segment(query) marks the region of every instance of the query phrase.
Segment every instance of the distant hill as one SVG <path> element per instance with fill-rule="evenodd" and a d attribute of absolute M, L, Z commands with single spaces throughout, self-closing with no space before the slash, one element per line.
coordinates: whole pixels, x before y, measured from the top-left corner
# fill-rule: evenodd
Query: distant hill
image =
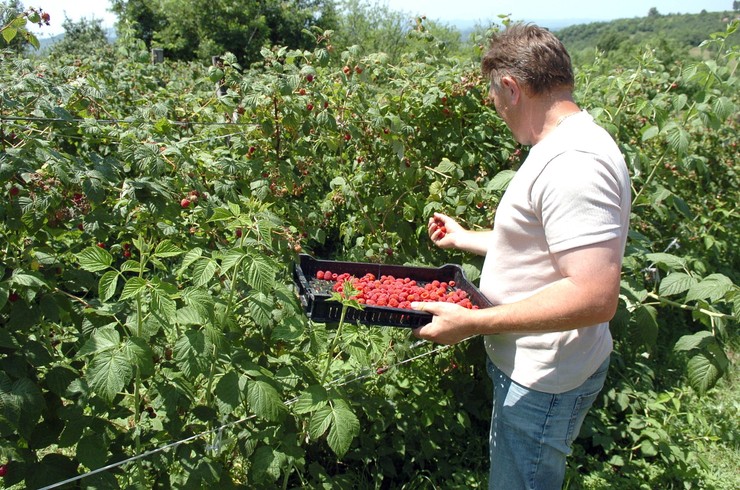
<path fill-rule="evenodd" d="M 557 30 L 557 35 L 570 51 L 576 52 L 584 49 L 598 47 L 606 50 L 615 49 L 623 42 L 634 44 L 641 44 L 649 40 L 658 38 L 671 41 L 680 46 L 690 49 L 698 46 L 713 33 L 720 31 L 724 32 L 727 26 L 733 19 L 740 18 L 740 13 L 729 11 L 721 12 L 702 12 L 698 14 L 659 14 L 633 18 L 573 25 Z M 727 40 L 733 44 L 740 44 L 740 31 L 735 33 Z"/>

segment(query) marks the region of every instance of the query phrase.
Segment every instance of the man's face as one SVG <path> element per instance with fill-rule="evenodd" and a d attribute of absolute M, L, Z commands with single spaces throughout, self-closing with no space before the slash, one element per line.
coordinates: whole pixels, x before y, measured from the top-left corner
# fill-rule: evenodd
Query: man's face
<path fill-rule="evenodd" d="M 508 124 L 508 119 L 507 121 L 509 105 L 507 101 L 505 94 L 505 88 L 498 86 L 497 88 L 497 84 L 492 83 L 488 95 L 489 99 L 493 101 L 494 107 L 496 111 L 503 120 Z"/>

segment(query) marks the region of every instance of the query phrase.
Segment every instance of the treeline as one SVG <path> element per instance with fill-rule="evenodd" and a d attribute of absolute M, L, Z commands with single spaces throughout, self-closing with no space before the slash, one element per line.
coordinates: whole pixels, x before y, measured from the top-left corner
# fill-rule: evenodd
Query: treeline
<path fill-rule="evenodd" d="M 727 24 L 740 17 L 740 13 L 731 11 L 715 12 L 702 11 L 698 14 L 661 14 L 652 8 L 646 17 L 618 19 L 608 22 L 599 22 L 569 26 L 557 31 L 558 36 L 572 53 L 595 48 L 605 52 L 616 51 L 631 46 L 640 46 L 653 42 L 668 43 L 679 49 L 686 51 L 699 46 L 712 33 L 725 31 Z M 728 38 L 729 44 L 738 44 L 740 40 L 740 32 L 736 32 Z"/>

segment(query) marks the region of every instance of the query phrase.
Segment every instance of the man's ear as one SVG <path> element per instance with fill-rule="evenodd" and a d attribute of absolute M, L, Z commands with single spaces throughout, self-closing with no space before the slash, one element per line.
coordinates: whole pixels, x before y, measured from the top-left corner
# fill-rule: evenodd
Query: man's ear
<path fill-rule="evenodd" d="M 500 83 L 503 91 L 510 100 L 511 103 L 516 104 L 519 100 L 521 96 L 521 88 L 517 80 L 510 76 L 503 76 Z"/>

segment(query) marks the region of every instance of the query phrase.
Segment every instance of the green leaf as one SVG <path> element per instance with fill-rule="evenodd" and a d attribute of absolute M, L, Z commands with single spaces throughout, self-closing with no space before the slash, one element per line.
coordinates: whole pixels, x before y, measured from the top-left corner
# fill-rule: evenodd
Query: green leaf
<path fill-rule="evenodd" d="M 108 449 L 106 445 L 105 440 L 100 434 L 92 433 L 81 438 L 77 444 L 76 449 L 76 456 L 80 463 L 90 469 L 96 469 L 102 467 L 106 462 L 108 454 Z"/>
<path fill-rule="evenodd" d="M 489 192 L 500 192 L 505 190 L 515 175 L 515 171 L 511 170 L 503 170 L 505 171 L 498 172 L 488 183 L 485 188 Z"/>
<path fill-rule="evenodd" d="M 272 322 L 272 311 L 274 307 L 274 303 L 273 300 L 262 292 L 251 291 L 248 295 L 248 305 L 252 320 L 260 327 L 268 327 Z"/>
<path fill-rule="evenodd" d="M 96 272 L 104 270 L 111 266 L 113 259 L 110 253 L 106 250 L 99 247 L 88 247 L 75 256 L 76 257 L 82 268 L 90 272 Z"/>
<path fill-rule="evenodd" d="M 6 43 L 10 43 L 15 37 L 17 34 L 17 29 L 11 24 L 9 24 L 2 29 L 2 35 Z"/>
<path fill-rule="evenodd" d="M 150 307 L 153 314 L 163 322 L 170 322 L 176 317 L 176 304 L 174 300 L 170 298 L 168 293 L 161 288 L 156 287 L 151 290 L 151 296 Z"/>
<path fill-rule="evenodd" d="M 676 151 L 682 154 L 687 153 L 691 139 L 687 130 L 683 127 L 674 122 L 671 122 L 664 127 L 664 131 L 666 135 L 666 140 L 672 150 Z"/>
<path fill-rule="evenodd" d="M 649 440 L 643 440 L 640 446 L 641 454 L 645 457 L 652 457 L 657 456 L 658 452 L 654 444 Z"/>
<path fill-rule="evenodd" d="M 119 350 L 109 350 L 98 354 L 94 357 L 87 370 L 86 377 L 90 386 L 98 395 L 110 404 L 132 379 L 134 370 L 128 356 Z"/>
<path fill-rule="evenodd" d="M 183 258 L 183 261 L 180 270 L 177 272 L 180 274 L 188 267 L 202 257 L 203 253 L 203 249 L 195 247 L 197 248 L 190 249 Z"/>
<path fill-rule="evenodd" d="M 637 307 L 633 313 L 633 320 L 637 326 L 634 329 L 637 339 L 645 346 L 650 347 L 656 345 L 659 328 L 657 321 L 657 311 L 653 306 L 647 305 L 641 305 Z"/>
<path fill-rule="evenodd" d="M 733 282 L 725 275 L 717 273 L 708 276 L 701 280 L 698 284 L 694 284 L 689 290 L 687 294 L 686 301 L 694 301 L 708 299 L 715 302 L 724 297 L 726 293 L 732 290 L 734 286 Z"/>
<path fill-rule="evenodd" d="M 253 456 L 253 469 L 255 473 L 255 477 L 258 481 L 267 479 L 269 481 L 274 482 L 280 477 L 281 469 L 286 465 L 287 459 L 286 455 L 275 448 L 267 446 L 260 446 L 255 452 Z"/>
<path fill-rule="evenodd" d="M 314 412 L 310 419 L 308 428 L 310 437 L 314 439 L 319 439 L 326 431 L 331 426 L 333 411 L 331 406 L 327 404 L 323 406 Z"/>
<path fill-rule="evenodd" d="M 293 409 L 296 414 L 303 414 L 313 412 L 326 406 L 328 399 L 328 395 L 326 389 L 319 385 L 311 385 L 308 389 L 301 393 L 296 401 L 293 405 Z M 323 434 L 323 430 L 319 435 Z"/>
<path fill-rule="evenodd" d="M 659 127 L 650 125 L 651 126 L 645 126 L 642 131 L 642 136 L 641 138 L 642 142 L 648 141 L 649 140 L 653 138 L 659 134 Z"/>
<path fill-rule="evenodd" d="M 48 284 L 40 277 L 34 273 L 18 272 L 14 272 L 10 279 L 10 283 L 18 286 L 35 287 L 44 287 Z"/>
<path fill-rule="evenodd" d="M 661 296 L 669 296 L 684 293 L 697 282 L 695 278 L 683 272 L 674 272 L 669 274 L 660 281 L 659 292 Z"/>
<path fill-rule="evenodd" d="M 209 350 L 213 347 L 207 340 L 203 331 L 189 330 L 182 336 L 177 341 L 174 348 L 175 358 L 184 375 L 191 379 L 195 378 L 197 375 L 207 373 L 210 361 L 209 358 Z"/>
<path fill-rule="evenodd" d="M 218 267 L 218 264 L 213 260 L 209 258 L 200 258 L 195 264 L 192 276 L 192 281 L 195 286 L 201 286 L 205 285 L 213 278 Z"/>
<path fill-rule="evenodd" d="M 671 254 L 665 253 L 650 253 L 646 254 L 646 258 L 651 261 L 658 264 L 662 264 L 671 270 L 686 269 L 686 260 L 680 257 Z"/>
<path fill-rule="evenodd" d="M 104 302 L 114 296 L 117 288 L 119 275 L 117 271 L 111 270 L 105 272 L 101 277 L 98 284 L 98 295 L 100 300 Z"/>
<path fill-rule="evenodd" d="M 137 337 L 129 337 L 124 343 L 122 347 L 122 351 L 127 357 L 130 364 L 139 368 L 142 376 L 147 377 L 154 373 L 154 364 L 153 362 L 154 354 L 151 348 L 145 339 Z"/>
<path fill-rule="evenodd" d="M 457 169 L 457 165 L 453 162 L 446 158 L 443 158 L 439 165 L 437 166 L 435 170 L 440 173 L 445 174 L 452 174 Z"/>
<path fill-rule="evenodd" d="M 729 361 L 725 353 L 718 343 L 714 342 L 707 345 L 708 348 L 698 353 L 690 359 L 687 366 L 688 372 L 689 383 L 698 393 L 703 394 L 715 386 L 717 382 L 727 370 Z"/>
<path fill-rule="evenodd" d="M 327 441 L 330 447 L 338 457 L 342 457 L 350 447 L 352 440 L 359 434 L 360 422 L 344 401 L 340 399 L 334 399 L 332 403 L 321 408 L 314 412 L 309 422 L 309 434 L 312 438 L 316 439 L 320 437 L 329 429 L 329 433 L 327 437 Z"/>
<path fill-rule="evenodd" d="M 120 298 L 121 301 L 132 298 L 142 292 L 146 289 L 148 284 L 146 280 L 142 278 L 138 277 L 132 277 L 127 280 L 123 288 Z"/>
<path fill-rule="evenodd" d="M 250 380 L 247 385 L 247 401 L 253 412 L 258 416 L 267 420 L 273 421 L 277 420 L 284 409 L 284 406 L 276 389 L 270 384 L 264 381 L 258 379 L 256 380 Z"/>
<path fill-rule="evenodd" d="M 242 392 L 243 387 L 241 385 L 239 376 L 233 371 L 229 371 L 219 379 L 214 391 L 215 396 L 222 408 L 221 412 L 226 413 L 230 413 L 237 408 L 243 399 Z"/>
<path fill-rule="evenodd" d="M 716 342 L 714 335 L 708 331 L 702 331 L 689 335 L 684 335 L 678 340 L 674 346 L 674 351 L 687 351 L 695 349 L 702 349 L 712 342 Z"/>
<path fill-rule="evenodd" d="M 111 326 L 97 329 L 93 332 L 90 338 L 77 353 L 77 357 L 95 354 L 120 347 L 120 336 L 117 330 Z"/>
<path fill-rule="evenodd" d="M 272 264 L 268 259 L 261 255 L 253 254 L 251 263 L 247 267 L 245 281 L 251 286 L 259 291 L 268 292 L 273 289 L 276 271 Z"/>
<path fill-rule="evenodd" d="M 160 258 L 172 257 L 180 255 L 184 253 L 184 250 L 181 249 L 168 240 L 164 240 L 158 244 L 155 250 L 154 256 Z"/>

